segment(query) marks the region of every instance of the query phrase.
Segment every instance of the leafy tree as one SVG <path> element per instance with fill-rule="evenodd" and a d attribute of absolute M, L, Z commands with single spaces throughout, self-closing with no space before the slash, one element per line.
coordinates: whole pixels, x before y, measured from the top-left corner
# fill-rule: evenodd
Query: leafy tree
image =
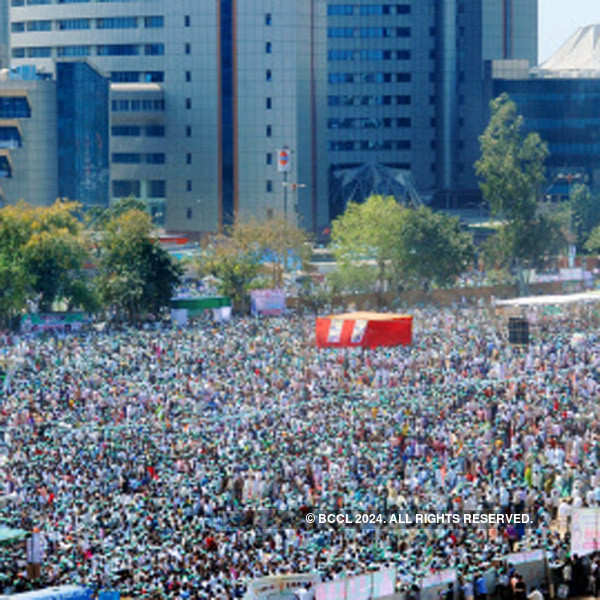
<path fill-rule="evenodd" d="M 219 280 L 218 287 L 218 292 L 231 298 L 234 309 L 238 312 L 246 312 L 249 306 L 248 293 L 252 282 L 260 271 L 260 262 L 259 257 L 256 253 L 239 248 L 231 239 L 221 238 L 211 256 L 207 259 L 206 266 L 207 271 Z"/>
<path fill-rule="evenodd" d="M 12 327 L 16 318 L 26 305 L 27 293 L 31 286 L 32 281 L 30 276 L 26 270 L 21 259 L 17 257 L 12 257 L 0 252 L 0 328 L 8 328 Z"/>
<path fill-rule="evenodd" d="M 376 272 L 375 277 L 379 303 L 383 300 L 381 295 L 386 285 L 396 281 L 400 272 L 400 258 L 398 244 L 404 220 L 404 211 L 393 197 L 372 196 L 363 203 L 348 203 L 346 211 L 332 223 L 332 248 L 342 277 L 347 277 L 349 271 L 358 269 L 373 270 L 368 261 L 374 261 Z"/>
<path fill-rule="evenodd" d="M 24 203 L 0 208 L 0 255 L 6 268 L 23 272 L 23 277 L 19 279 L 26 285 L 24 292 L 26 296 L 37 300 L 41 310 L 51 310 L 53 303 L 58 300 L 66 300 L 71 307 L 82 306 L 89 309 L 93 304 L 91 291 L 83 267 L 88 255 L 88 244 L 78 217 L 80 205 L 76 203 L 58 201 L 48 207 L 32 207 Z"/>
<path fill-rule="evenodd" d="M 427 290 L 432 283 L 442 288 L 452 284 L 474 258 L 474 248 L 471 234 L 461 231 L 458 218 L 450 217 L 442 213 L 434 212 L 425 206 L 417 209 L 404 209 L 404 219 L 399 243 L 403 267 L 408 275 L 420 286 Z"/>
<path fill-rule="evenodd" d="M 586 242 L 584 247 L 588 252 L 596 254 L 600 254 L 600 225 L 592 230 Z"/>
<path fill-rule="evenodd" d="M 106 223 L 101 242 L 101 258 L 99 268 L 99 288 L 101 297 L 105 304 L 118 313 L 124 313 L 130 322 L 139 319 L 143 313 L 158 315 L 163 307 L 168 306 L 182 275 L 182 268 L 173 261 L 166 251 L 160 247 L 152 237 L 152 223 L 148 214 L 137 209 L 129 209 L 110 218 Z"/>
<path fill-rule="evenodd" d="M 569 198 L 569 205 L 571 213 L 570 229 L 574 236 L 573 242 L 580 248 L 585 248 L 585 243 L 593 229 L 600 224 L 600 201 L 592 195 L 588 186 L 584 184 L 576 184 L 571 187 Z"/>
<path fill-rule="evenodd" d="M 304 265 L 310 258 L 311 250 L 309 237 L 305 231 L 281 217 L 274 217 L 263 221 L 252 220 L 246 223 L 236 223 L 229 233 L 236 247 L 243 251 L 258 255 L 262 258 L 268 258 L 271 265 L 271 287 L 276 288 L 283 286 L 283 276 L 291 261 L 301 261 Z"/>
<path fill-rule="evenodd" d="M 516 104 L 505 93 L 490 102 L 491 116 L 488 126 L 480 137 L 481 157 L 475 164 L 476 171 L 481 180 L 480 187 L 493 215 L 504 219 L 506 231 L 500 240 L 507 245 L 507 253 L 518 272 L 521 291 L 525 291 L 523 273 L 525 265 L 531 265 L 546 249 L 551 241 L 544 236 L 554 237 L 556 229 L 548 218 L 539 212 L 538 199 L 545 179 L 544 163 L 548 153 L 547 146 L 536 133 L 523 134 L 523 117 L 517 114 Z"/>
<path fill-rule="evenodd" d="M 96 206 L 92 207 L 86 212 L 85 219 L 87 225 L 90 230 L 103 231 L 109 222 L 114 219 L 131 210 L 137 210 L 141 212 L 147 212 L 147 204 L 142 200 L 133 196 L 128 197 L 119 199 L 112 203 L 107 207 L 102 207 Z"/>

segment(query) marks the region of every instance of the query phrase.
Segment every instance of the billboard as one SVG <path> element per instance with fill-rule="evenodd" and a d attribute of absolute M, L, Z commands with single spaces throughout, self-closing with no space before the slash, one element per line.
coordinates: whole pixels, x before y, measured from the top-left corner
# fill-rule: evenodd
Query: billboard
<path fill-rule="evenodd" d="M 284 290 L 278 289 L 264 289 L 260 290 L 253 290 L 250 292 L 251 310 L 252 315 L 267 315 L 274 316 L 281 315 L 285 309 L 285 294 Z"/>

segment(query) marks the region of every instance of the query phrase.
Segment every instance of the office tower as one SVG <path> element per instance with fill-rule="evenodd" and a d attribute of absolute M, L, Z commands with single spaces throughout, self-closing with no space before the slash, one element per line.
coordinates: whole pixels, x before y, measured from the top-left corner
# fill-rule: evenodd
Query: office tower
<path fill-rule="evenodd" d="M 537 0 L 420 0 L 336 2 L 323 0 L 282 1 L 278 0 L 114 0 L 110 1 L 10 0 L 12 65 L 34 64 L 53 72 L 55 59 L 83 56 L 111 78 L 110 197 L 133 194 L 153 204 L 167 203 L 167 229 L 202 233 L 216 231 L 238 218 L 262 217 L 284 212 L 311 231 L 320 232 L 328 223 L 336 174 L 347 168 L 374 163 L 407 173 L 423 196 L 433 198 L 441 205 L 456 205 L 479 197 L 472 165 L 479 155 L 478 140 L 487 116 L 483 90 L 485 59 L 520 58 L 536 63 Z M 284 174 L 277 167 L 277 150 L 287 147 L 292 169 Z"/>
<path fill-rule="evenodd" d="M 234 215 L 261 217 L 283 211 L 283 195 L 289 195 L 290 218 L 295 218 L 294 207 L 298 203 L 299 221 L 310 229 L 327 220 L 327 213 L 318 215 L 318 188 L 317 160 L 326 161 L 317 141 L 319 79 L 324 80 L 324 60 L 319 74 L 319 56 L 325 56 L 317 34 L 323 33 L 321 0 L 292 3 L 269 0 L 158 1 L 68 2 L 49 0 L 41 5 L 11 0 L 11 52 L 13 65 L 33 64 L 53 72 L 55 58 L 85 56 L 111 78 L 111 197 L 133 193 L 151 202 L 163 198 L 167 201 L 167 226 L 170 230 L 208 232 L 233 222 Z M 303 183 L 304 188 L 283 188 L 282 174 L 277 171 L 276 149 L 289 146 L 292 158 L 288 183 Z"/>

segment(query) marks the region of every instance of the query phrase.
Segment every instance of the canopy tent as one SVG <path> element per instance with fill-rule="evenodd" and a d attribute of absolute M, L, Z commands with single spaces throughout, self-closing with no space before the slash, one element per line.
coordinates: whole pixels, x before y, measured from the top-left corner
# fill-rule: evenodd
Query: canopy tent
<path fill-rule="evenodd" d="M 316 343 L 318 347 L 361 347 L 372 348 L 380 346 L 386 346 L 409 345 L 412 341 L 412 316 L 408 315 L 392 314 L 369 312 L 355 312 L 318 318 L 316 322 Z"/>
<path fill-rule="evenodd" d="M 600 302 L 600 291 L 592 291 L 579 293 L 558 295 L 553 295 L 533 296 L 516 298 L 504 300 L 496 300 L 494 304 L 501 307 L 535 306 L 539 306 L 561 304 L 566 304 L 586 302 Z"/>
<path fill-rule="evenodd" d="M 28 534 L 27 530 L 11 528 L 3 526 L 0 526 L 0 543 L 8 543 L 16 541 L 25 538 Z"/>
<path fill-rule="evenodd" d="M 91 598 L 91 591 L 84 587 L 69 585 L 55 587 L 42 589 L 19 594 L 7 595 L 1 595 L 0 600 L 88 600 Z"/>

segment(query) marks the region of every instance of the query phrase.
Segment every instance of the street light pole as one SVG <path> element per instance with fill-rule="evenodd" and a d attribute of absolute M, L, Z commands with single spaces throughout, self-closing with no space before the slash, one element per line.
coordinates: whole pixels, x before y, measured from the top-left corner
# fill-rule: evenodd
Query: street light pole
<path fill-rule="evenodd" d="M 283 172 L 283 177 L 284 199 L 284 218 L 287 223 L 287 191 L 288 187 L 287 182 L 288 171 L 287 170 Z"/>

